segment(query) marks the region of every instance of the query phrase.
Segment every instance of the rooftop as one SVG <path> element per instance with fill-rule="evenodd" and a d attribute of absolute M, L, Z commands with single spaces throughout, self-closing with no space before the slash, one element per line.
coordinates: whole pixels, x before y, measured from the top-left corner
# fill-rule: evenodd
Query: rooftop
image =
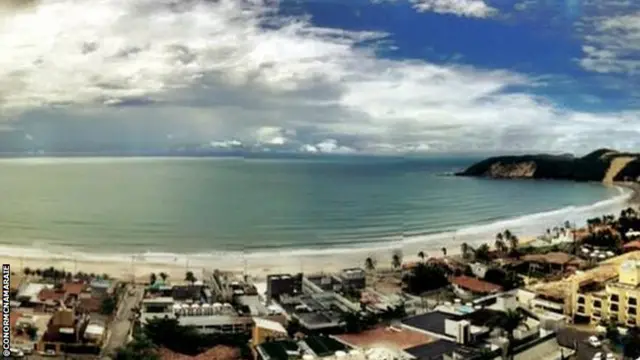
<path fill-rule="evenodd" d="M 253 320 L 255 324 L 255 326 L 261 328 L 276 332 L 285 333 L 287 333 L 287 331 L 282 324 L 279 323 L 271 320 L 254 317 Z"/>
<path fill-rule="evenodd" d="M 623 245 L 623 247 L 625 250 L 636 249 L 636 250 L 640 249 L 640 240 L 633 240 Z"/>
<path fill-rule="evenodd" d="M 65 293 L 78 296 L 85 289 L 86 289 L 87 285 L 83 283 L 64 283 L 63 285 L 63 289 Z"/>
<path fill-rule="evenodd" d="M 279 341 L 266 342 L 256 347 L 259 353 L 260 352 L 265 360 L 288 360 L 291 354 L 300 354 L 300 350 L 297 344 L 290 340 L 283 340 Z"/>
<path fill-rule="evenodd" d="M 402 350 L 433 342 L 433 338 L 425 334 L 404 328 L 398 327 L 378 327 L 356 334 L 346 334 L 336 335 L 336 338 L 346 343 L 356 347 L 365 348 L 369 348 L 383 346 Z M 443 327 L 444 332 L 444 322 L 442 322 Z"/>
<path fill-rule="evenodd" d="M 462 316 L 450 314 L 439 311 L 435 311 L 407 318 L 401 321 L 403 324 L 414 328 L 432 333 L 438 334 L 445 335 L 445 320 L 450 319 L 454 320 L 462 318 L 460 317 Z"/>
<path fill-rule="evenodd" d="M 405 350 L 409 354 L 419 359 L 439 359 L 444 355 L 452 352 L 460 346 L 456 343 L 451 341 L 445 340 L 439 340 L 434 342 L 433 342 L 416 346 Z"/>
<path fill-rule="evenodd" d="M 462 275 L 464 276 L 460 276 L 452 278 L 451 282 L 456 285 L 466 290 L 473 291 L 471 292 L 486 294 L 498 292 L 502 290 L 501 286 L 491 283 L 475 278 Z"/>
<path fill-rule="evenodd" d="M 521 260 L 529 262 L 535 262 L 546 263 L 556 265 L 567 265 L 571 263 L 580 263 L 584 261 L 575 256 L 562 252 L 550 252 L 545 254 L 533 254 L 525 255 Z"/>
<path fill-rule="evenodd" d="M 324 336 L 308 336 L 303 340 L 306 344 L 317 356 L 321 357 L 333 354 L 337 351 L 343 351 L 348 350 L 348 347 L 342 343 L 330 337 Z"/>

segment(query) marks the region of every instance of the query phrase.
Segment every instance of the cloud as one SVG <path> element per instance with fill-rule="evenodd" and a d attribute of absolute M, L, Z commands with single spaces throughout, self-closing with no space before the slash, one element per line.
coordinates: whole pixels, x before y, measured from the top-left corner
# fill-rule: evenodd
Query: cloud
<path fill-rule="evenodd" d="M 636 146 L 640 128 L 628 119 L 640 119 L 637 113 L 591 115 L 567 111 L 525 91 L 533 86 L 545 86 L 526 76 L 510 71 L 480 69 L 470 66 L 433 64 L 421 61 L 383 59 L 363 44 L 389 39 L 377 32 L 351 31 L 314 26 L 307 18 L 281 17 L 276 6 L 259 0 L 247 1 L 230 0 L 173 2 L 167 0 L 46 0 L 29 9 L 6 16 L 0 24 L 0 43 L 6 56 L 0 57 L 0 110 L 23 113 L 18 123 L 42 143 L 87 143 L 116 144 L 115 135 L 127 134 L 126 140 L 155 146 L 176 140 L 225 147 L 235 140 L 244 146 L 274 149 L 293 149 L 311 152 L 407 152 L 537 149 L 566 151 L 599 146 Z M 487 13 L 480 1 L 422 1 L 425 10 L 444 12 L 447 8 L 468 16 L 479 16 Z M 608 138 L 602 131 L 613 128 L 622 131 Z"/>
<path fill-rule="evenodd" d="M 631 13 L 594 18 L 588 23 L 587 32 L 584 38 L 583 57 L 580 61 L 580 65 L 587 70 L 605 74 L 614 73 L 632 75 L 640 75 L 640 11 Z"/>
<path fill-rule="evenodd" d="M 420 11 L 430 11 L 442 14 L 449 14 L 466 17 L 481 18 L 486 18 L 497 14 L 498 10 L 488 5 L 482 0 L 412 0 L 416 9 Z"/>

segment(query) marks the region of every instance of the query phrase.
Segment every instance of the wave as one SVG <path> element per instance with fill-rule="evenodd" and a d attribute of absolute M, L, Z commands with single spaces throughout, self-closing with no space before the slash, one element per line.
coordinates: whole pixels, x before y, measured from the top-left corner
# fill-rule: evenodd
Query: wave
<path fill-rule="evenodd" d="M 539 235 L 547 228 L 564 225 L 565 220 L 580 226 L 588 218 L 610 213 L 616 213 L 627 206 L 627 202 L 633 195 L 633 190 L 616 186 L 619 195 L 585 206 L 568 206 L 564 208 L 459 228 L 454 231 L 431 233 L 398 234 L 394 236 L 374 241 L 359 242 L 349 246 L 336 246 L 326 245 L 322 248 L 253 249 L 245 251 L 214 251 L 189 254 L 185 253 L 159 252 L 150 251 L 134 253 L 112 253 L 108 254 L 83 252 L 71 247 L 55 245 L 45 241 L 35 241 L 31 247 L 0 246 L 0 255 L 15 257 L 42 259 L 53 261 L 67 261 L 114 262 L 118 263 L 129 262 L 153 264 L 169 264 L 202 267 L 210 267 L 217 262 L 235 262 L 270 259 L 317 257 L 331 257 L 342 254 L 357 254 L 413 248 L 435 251 L 443 247 L 451 248 L 465 242 L 471 245 L 483 243 L 493 243 L 496 233 L 508 229 L 521 237 Z"/>

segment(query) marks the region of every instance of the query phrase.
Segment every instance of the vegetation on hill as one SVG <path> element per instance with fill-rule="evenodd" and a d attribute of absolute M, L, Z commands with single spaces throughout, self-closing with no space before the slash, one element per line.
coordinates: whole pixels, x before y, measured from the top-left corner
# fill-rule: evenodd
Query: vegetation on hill
<path fill-rule="evenodd" d="M 600 149 L 580 158 L 566 155 L 552 155 L 544 154 L 532 155 L 491 157 L 474 164 L 465 170 L 457 174 L 461 176 L 480 176 L 498 178 L 523 178 L 546 179 L 557 179 L 581 181 L 602 181 L 606 176 L 611 164 L 614 159 L 624 157 L 629 157 L 633 159 L 625 165 L 611 178 L 615 181 L 636 181 L 640 175 L 640 154 L 623 153 L 608 149 Z"/>

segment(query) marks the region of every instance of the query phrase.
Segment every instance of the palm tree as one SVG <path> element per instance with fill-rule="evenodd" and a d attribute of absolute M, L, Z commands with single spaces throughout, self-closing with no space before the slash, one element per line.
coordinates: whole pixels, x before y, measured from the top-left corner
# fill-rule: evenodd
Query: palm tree
<path fill-rule="evenodd" d="M 167 277 L 168 279 L 168 274 L 167 274 L 163 272 L 162 271 L 159 275 L 163 282 L 164 283 L 166 283 Z"/>
<path fill-rule="evenodd" d="M 441 250 L 443 254 L 444 257 L 448 256 L 447 255 L 447 249 L 446 247 L 442 247 Z"/>
<path fill-rule="evenodd" d="M 509 231 L 511 230 L 505 229 L 507 230 L 504 230 L 503 234 L 505 239 L 508 240 L 512 237 L 513 234 Z"/>
<path fill-rule="evenodd" d="M 192 286 L 197 280 L 192 271 L 187 271 L 186 273 L 185 280 L 191 282 Z"/>
<path fill-rule="evenodd" d="M 151 273 L 150 276 L 150 285 L 154 285 L 156 283 L 157 279 L 157 277 L 155 273 Z"/>
<path fill-rule="evenodd" d="M 501 253 L 503 254 L 506 253 L 507 248 L 506 245 L 502 239 L 498 238 L 497 237 L 494 245 L 496 250 Z"/>
<path fill-rule="evenodd" d="M 504 239 L 504 237 L 502 233 L 497 233 L 496 236 L 496 241 L 503 241 Z"/>
<path fill-rule="evenodd" d="M 376 265 L 375 264 L 375 260 L 371 257 L 367 257 L 365 260 L 365 266 L 366 270 L 371 271 L 375 270 Z"/>
<path fill-rule="evenodd" d="M 29 267 L 25 267 L 23 270 L 23 272 L 26 276 L 30 276 L 28 275 L 32 274 L 32 270 Z"/>
<path fill-rule="evenodd" d="M 572 226 L 571 225 L 570 221 L 566 220 L 564 223 L 564 227 L 567 229 L 571 229 Z"/>
<path fill-rule="evenodd" d="M 512 235 L 509 239 L 510 246 L 512 251 L 515 251 L 517 248 L 519 243 L 519 239 L 514 235 Z"/>
<path fill-rule="evenodd" d="M 461 252 L 462 256 L 464 259 L 468 259 L 470 256 L 470 250 L 471 250 L 470 246 L 466 243 L 462 243 L 461 246 Z"/>
<path fill-rule="evenodd" d="M 399 251 L 395 251 L 392 257 L 392 267 L 395 269 L 399 269 L 402 264 L 402 256 L 400 252 Z"/>
<path fill-rule="evenodd" d="M 527 324 L 523 322 L 525 318 L 522 313 L 516 310 L 507 310 L 507 311 L 491 319 L 490 323 L 490 327 L 498 327 L 502 329 L 507 334 L 507 338 L 509 342 L 508 347 L 507 357 L 513 359 L 513 353 L 512 355 L 513 348 L 514 338 L 514 332 L 519 326 L 523 325 L 527 328 Z"/>
<path fill-rule="evenodd" d="M 424 262 L 425 258 L 425 253 L 423 251 L 419 251 L 417 255 L 418 255 L 418 256 L 421 260 L 422 261 Z"/>

